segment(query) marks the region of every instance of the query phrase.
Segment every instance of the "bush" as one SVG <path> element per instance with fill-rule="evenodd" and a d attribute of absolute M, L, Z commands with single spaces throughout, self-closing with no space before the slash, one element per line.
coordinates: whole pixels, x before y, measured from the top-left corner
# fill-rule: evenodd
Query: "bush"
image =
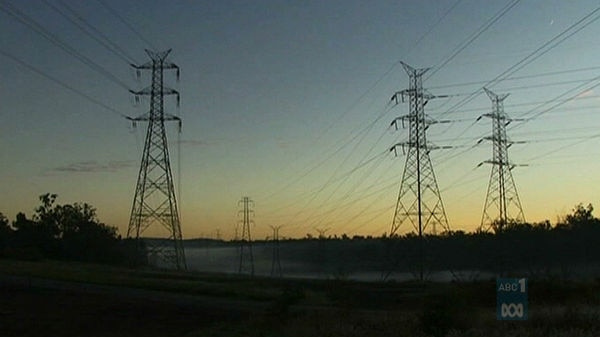
<path fill-rule="evenodd" d="M 468 328 L 468 323 L 469 307 L 463 298 L 456 293 L 449 294 L 433 294 L 425 298 L 420 318 L 420 323 L 422 331 L 428 335 L 438 337 L 446 336 L 452 330 L 464 330 Z"/>
<path fill-rule="evenodd" d="M 28 246 L 30 247 L 20 247 L 16 248 L 12 247 L 5 248 L 2 255 L 7 258 L 25 261 L 41 261 L 44 257 L 42 252 L 37 247 Z"/>

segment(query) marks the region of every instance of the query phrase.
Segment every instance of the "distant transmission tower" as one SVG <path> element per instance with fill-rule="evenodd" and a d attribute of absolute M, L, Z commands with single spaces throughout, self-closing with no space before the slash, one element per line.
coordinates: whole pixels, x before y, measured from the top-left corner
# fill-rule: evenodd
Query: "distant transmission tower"
<path fill-rule="evenodd" d="M 327 269 L 328 262 L 328 257 L 325 249 L 325 245 L 327 241 L 326 233 L 331 229 L 329 228 L 315 227 L 314 229 L 317 231 L 318 235 L 316 254 L 314 257 L 315 259 L 315 263 L 318 269 L 317 270 L 319 275 L 323 274 Z"/>
<path fill-rule="evenodd" d="M 485 231 L 492 229 L 496 231 L 500 231 L 508 224 L 512 221 L 524 222 L 525 218 L 511 171 L 516 165 L 510 162 L 508 156 L 508 149 L 512 144 L 517 143 L 509 140 L 506 133 L 506 126 L 512 121 L 504 111 L 503 102 L 509 94 L 498 95 L 484 87 L 485 91 L 492 101 L 492 113 L 482 115 L 482 117 L 488 117 L 492 119 L 492 135 L 483 139 L 493 141 L 493 158 L 482 163 L 492 164 L 492 168 L 487 193 L 480 230 Z"/>
<path fill-rule="evenodd" d="M 242 226 L 242 230 L 240 242 L 239 257 L 239 264 L 238 273 L 242 273 L 247 268 L 246 264 L 249 264 L 250 269 L 249 272 L 252 277 L 254 274 L 254 261 L 253 257 L 251 233 L 250 227 L 254 222 L 250 219 L 254 212 L 250 209 L 255 203 L 248 197 L 243 197 L 238 204 L 242 204 L 243 208 L 238 212 L 242 214 L 242 220 L 239 222 Z"/>
<path fill-rule="evenodd" d="M 428 144 L 426 134 L 429 125 L 436 123 L 425 114 L 424 107 L 428 100 L 436 97 L 425 92 L 422 86 L 422 76 L 430 68 L 420 69 L 415 69 L 402 62 L 403 67 L 409 76 L 409 88 L 395 93 L 391 98 L 397 102 L 399 98 L 404 102 L 408 98 L 409 104 L 409 114 L 396 118 L 392 123 L 397 129 L 400 121 L 403 127 L 408 121 L 409 131 L 409 141 L 396 144 L 390 149 L 397 152 L 397 148 L 401 148 L 406 157 L 406 161 L 403 174 L 390 235 L 395 236 L 402 225 L 407 222 L 418 232 L 420 238 L 427 229 L 435 235 L 440 228 L 445 231 L 450 230 L 429 154 L 430 150 L 441 148 Z"/>
<path fill-rule="evenodd" d="M 133 65 L 140 77 L 140 70 L 151 70 L 152 78 L 151 86 L 139 91 L 131 91 L 139 102 L 139 95 L 150 95 L 150 109 L 148 113 L 135 118 L 130 118 L 134 124 L 139 121 L 147 121 L 148 125 L 143 152 L 128 229 L 127 236 L 139 239 L 142 234 L 151 227 L 152 236 L 167 236 L 167 244 L 154 241 L 148 242 L 148 253 L 152 256 L 157 256 L 178 269 L 183 270 L 187 269 L 182 239 L 182 235 L 170 164 L 165 126 L 164 121 L 177 121 L 181 129 L 181 121 L 179 117 L 164 113 L 164 95 L 176 95 L 179 104 L 179 93 L 175 90 L 164 86 L 163 79 L 164 70 L 175 69 L 179 78 L 179 67 L 166 59 L 171 50 L 161 52 L 146 51 L 151 60 L 139 66 Z"/>
<path fill-rule="evenodd" d="M 282 226 L 270 226 L 273 231 L 272 239 L 273 243 L 273 251 L 271 271 L 271 277 L 282 277 L 282 271 L 280 257 L 279 233 L 279 231 Z"/>
<path fill-rule="evenodd" d="M 324 228 L 316 227 L 314 228 L 318 233 L 318 239 L 325 239 L 327 238 L 326 233 L 331 229 L 329 228 Z"/>

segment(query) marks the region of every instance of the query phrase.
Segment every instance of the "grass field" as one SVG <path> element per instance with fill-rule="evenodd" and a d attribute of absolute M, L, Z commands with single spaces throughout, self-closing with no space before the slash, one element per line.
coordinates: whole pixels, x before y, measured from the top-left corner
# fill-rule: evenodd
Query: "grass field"
<path fill-rule="evenodd" d="M 531 280 L 529 297 L 530 319 L 525 322 L 498 322 L 495 317 L 495 282 L 445 283 L 366 283 L 342 280 L 287 280 L 142 269 L 128 269 L 105 266 L 51 261 L 33 262 L 0 260 L 0 336 L 260 336 L 455 336 L 600 336 L 600 282 L 581 283 Z M 61 287 L 38 280 L 59 280 Z M 20 282 L 9 281 L 7 275 L 18 275 Z"/>

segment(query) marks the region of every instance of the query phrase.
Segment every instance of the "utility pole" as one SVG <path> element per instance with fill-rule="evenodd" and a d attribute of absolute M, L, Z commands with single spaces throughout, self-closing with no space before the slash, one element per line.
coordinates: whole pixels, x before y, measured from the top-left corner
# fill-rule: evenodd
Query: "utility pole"
<path fill-rule="evenodd" d="M 279 231 L 282 226 L 275 226 L 271 225 L 270 227 L 273 231 L 272 239 L 273 243 L 273 251 L 271 271 L 271 277 L 277 277 L 282 278 L 282 271 L 280 259 Z"/>
<path fill-rule="evenodd" d="M 237 203 L 242 205 L 242 210 L 240 210 L 238 214 L 242 214 L 242 219 L 240 222 L 242 229 L 239 252 L 240 252 L 238 273 L 241 274 L 247 266 L 244 266 L 248 263 L 250 268 L 249 272 L 251 276 L 254 276 L 254 264 L 252 246 L 251 232 L 250 227 L 254 223 L 251 217 L 255 212 L 250 208 L 254 206 L 254 202 L 248 197 L 244 197 Z"/>
<path fill-rule="evenodd" d="M 492 119 L 492 135 L 479 141 L 488 140 L 493 142 L 493 155 L 492 160 L 488 160 L 479 164 L 479 167 L 485 163 L 492 164 L 492 168 L 480 228 L 481 231 L 488 231 L 491 229 L 497 232 L 501 231 L 512 221 L 521 222 L 525 222 L 524 215 L 512 174 L 512 170 L 516 165 L 510 162 L 508 156 L 508 148 L 513 144 L 523 142 L 514 142 L 509 140 L 506 133 L 506 127 L 511 122 L 516 120 L 508 118 L 508 116 L 504 111 L 503 103 L 509 94 L 499 95 L 484 87 L 486 93 L 492 102 L 492 113 L 482 115 L 479 119 L 486 117 Z"/>
<path fill-rule="evenodd" d="M 395 93 L 392 98 L 397 104 L 400 99 L 403 103 L 407 98 L 409 102 L 409 114 L 396 118 L 392 123 L 397 129 L 400 122 L 403 128 L 408 124 L 409 138 L 407 142 L 395 144 L 390 150 L 397 153 L 399 147 L 406 156 L 406 160 L 390 234 L 390 238 L 396 236 L 400 227 L 406 223 L 410 224 L 418 234 L 420 241 L 419 247 L 420 263 L 420 279 L 423 280 L 424 232 L 429 231 L 435 235 L 439 227 L 446 232 L 450 230 L 429 154 L 431 150 L 441 148 L 428 144 L 426 134 L 429 125 L 437 123 L 426 115 L 424 108 L 429 99 L 436 98 L 424 90 L 422 84 L 422 77 L 430 68 L 416 69 L 402 62 L 402 66 L 409 76 L 409 88 Z"/>
<path fill-rule="evenodd" d="M 179 105 L 179 93 L 175 90 L 165 86 L 163 80 L 164 71 L 174 69 L 179 79 L 179 67 L 166 59 L 171 50 L 161 52 L 145 50 L 151 60 L 141 65 L 133 65 L 139 77 L 142 70 L 150 70 L 152 77 L 151 86 L 138 91 L 131 91 L 135 96 L 138 102 L 141 95 L 150 96 L 150 112 L 135 118 L 129 118 L 135 126 L 138 121 L 147 121 L 148 125 L 143 153 L 126 237 L 137 239 L 139 249 L 141 236 L 146 230 L 151 230 L 153 236 L 167 236 L 167 244 L 156 242 L 148 242 L 148 253 L 152 256 L 157 256 L 178 269 L 183 270 L 187 269 L 180 222 L 170 163 L 165 125 L 164 121 L 177 121 L 181 132 L 181 118 L 164 112 L 164 95 L 175 95 Z"/>

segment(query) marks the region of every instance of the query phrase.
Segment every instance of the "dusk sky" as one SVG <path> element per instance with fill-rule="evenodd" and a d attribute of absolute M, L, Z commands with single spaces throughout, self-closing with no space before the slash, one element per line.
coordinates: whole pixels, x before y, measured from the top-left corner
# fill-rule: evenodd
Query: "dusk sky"
<path fill-rule="evenodd" d="M 427 103 L 426 110 L 432 119 L 453 121 L 428 128 L 428 139 L 437 146 L 454 146 L 430 152 L 451 229 L 474 231 L 480 224 L 491 167 L 477 165 L 493 156 L 490 142 L 477 142 L 491 133 L 491 120 L 476 118 L 491 111 L 491 102 L 481 89 L 484 85 L 499 94 L 509 93 L 504 111 L 517 120 L 506 127 L 511 140 L 526 142 L 509 148 L 510 160 L 519 166 L 512 171 L 527 221 L 535 222 L 566 215 L 577 203 L 600 205 L 600 42 L 600 10 L 597 1 L 533 0 L 509 1 L 451 0 L 354 1 L 116 1 L 30 0 L 26 1 L 0 1 L 0 102 L 0 160 L 1 164 L 0 211 L 12 220 L 19 210 L 31 216 L 41 193 L 58 193 L 60 203 L 86 202 L 96 207 L 101 221 L 126 233 L 141 156 L 146 123 L 134 127 L 123 116 L 139 116 L 149 109 L 147 98 L 136 104 L 128 89 L 138 90 L 149 85 L 148 73 L 138 81 L 128 59 L 139 64 L 149 61 L 143 49 L 162 50 L 173 48 L 169 59 L 182 68 L 179 83 L 172 72 L 165 73 L 166 84 L 181 91 L 181 107 L 171 98 L 165 99 L 166 112 L 183 118 L 182 134 L 172 122 L 167 128 L 184 238 L 221 235 L 231 239 L 238 219 L 238 200 L 246 195 L 255 201 L 254 238 L 270 236 L 270 225 L 282 225 L 281 237 L 302 237 L 321 228 L 329 228 L 327 234 L 378 235 L 390 230 L 405 159 L 388 151 L 391 145 L 407 140 L 408 130 L 389 128 L 391 120 L 408 112 L 408 104 L 391 104 L 391 94 L 408 87 L 408 78 L 399 61 L 417 68 L 432 67 L 424 76 L 424 87 L 433 95 L 450 95 Z"/>

